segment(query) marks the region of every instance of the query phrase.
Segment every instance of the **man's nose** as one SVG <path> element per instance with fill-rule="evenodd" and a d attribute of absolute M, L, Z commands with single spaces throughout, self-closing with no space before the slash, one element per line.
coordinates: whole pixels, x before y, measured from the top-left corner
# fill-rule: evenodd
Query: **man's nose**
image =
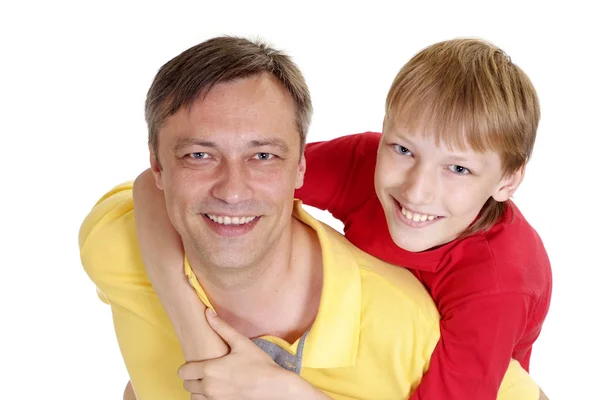
<path fill-rule="evenodd" d="M 249 177 L 247 173 L 246 168 L 243 164 L 235 163 L 224 163 L 220 168 L 217 183 L 213 186 L 212 193 L 213 196 L 229 204 L 237 204 L 251 199 L 253 193 L 249 181 Z"/>

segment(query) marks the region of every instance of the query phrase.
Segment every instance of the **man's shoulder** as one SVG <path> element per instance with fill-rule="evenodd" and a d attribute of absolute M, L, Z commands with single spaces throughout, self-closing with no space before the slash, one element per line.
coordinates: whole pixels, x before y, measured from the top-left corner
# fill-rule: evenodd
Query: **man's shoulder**
<path fill-rule="evenodd" d="M 437 310 L 431 297 L 423 285 L 411 272 L 404 268 L 390 264 L 363 251 L 350 242 L 345 236 L 326 224 L 316 219 L 303 209 L 300 201 L 295 202 L 294 217 L 310 227 L 317 232 L 321 246 L 321 250 L 328 260 L 337 264 L 343 264 L 349 268 L 353 266 L 358 269 L 361 282 L 361 289 L 363 296 L 368 296 L 382 306 L 387 305 L 402 308 L 408 312 L 414 311 L 433 321 L 439 321 Z"/>
<path fill-rule="evenodd" d="M 417 384 L 428 367 L 431 356 L 440 336 L 439 323 L 440 317 L 434 302 L 425 288 L 409 270 L 387 263 L 364 252 L 355 246 L 342 235 L 335 235 L 336 246 L 338 251 L 348 252 L 351 262 L 357 267 L 360 281 L 360 329 L 359 354 L 370 354 L 362 357 L 360 363 L 370 363 L 366 360 L 377 360 L 376 365 L 385 366 L 393 382 L 406 382 L 411 385 Z"/>
<path fill-rule="evenodd" d="M 133 210 L 132 183 L 127 182 L 115 187 L 101 197 L 96 203 L 84 220 L 80 228 L 79 235 L 79 245 L 80 249 L 86 246 L 89 238 L 95 230 L 99 229 L 104 225 L 118 219 L 127 213 Z"/>
<path fill-rule="evenodd" d="M 359 269 L 361 284 L 361 291 L 365 304 L 369 303 L 369 309 L 377 313 L 382 313 L 389 309 L 390 318 L 424 318 L 425 322 L 439 323 L 439 314 L 432 298 L 420 281 L 407 269 L 383 261 L 363 251 L 350 242 L 346 237 L 321 222 L 325 226 L 330 242 L 335 248 L 335 252 L 344 252 Z"/>
<path fill-rule="evenodd" d="M 367 296 L 374 306 L 389 308 L 390 315 L 394 313 L 400 318 L 409 317 L 422 318 L 426 321 L 433 323 L 439 322 L 439 314 L 432 298 L 424 286 L 410 271 L 405 268 L 385 262 L 361 250 L 350 244 L 353 248 L 354 257 L 360 269 L 363 296 Z"/>
<path fill-rule="evenodd" d="M 84 220 L 79 231 L 79 244 L 81 261 L 84 268 L 92 280 L 98 285 L 100 281 L 110 278 L 118 278 L 124 275 L 145 275 L 137 241 L 133 211 L 132 182 L 128 182 L 117 186 L 101 197 Z"/>

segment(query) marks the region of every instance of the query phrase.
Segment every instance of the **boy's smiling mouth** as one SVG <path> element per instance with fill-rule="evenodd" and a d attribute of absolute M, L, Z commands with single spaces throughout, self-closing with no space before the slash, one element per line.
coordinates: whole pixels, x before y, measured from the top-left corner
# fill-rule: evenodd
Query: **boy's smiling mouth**
<path fill-rule="evenodd" d="M 396 206 L 397 211 L 396 213 L 399 220 L 405 224 L 414 227 L 424 227 L 436 222 L 445 217 L 425 213 L 410 209 L 406 207 L 392 197 L 393 200 Z"/>

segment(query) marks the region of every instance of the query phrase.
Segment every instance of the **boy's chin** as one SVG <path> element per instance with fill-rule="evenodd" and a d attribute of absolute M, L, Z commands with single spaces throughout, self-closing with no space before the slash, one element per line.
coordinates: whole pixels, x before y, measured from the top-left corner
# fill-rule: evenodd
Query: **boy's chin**
<path fill-rule="evenodd" d="M 427 240 L 419 240 L 415 237 L 407 238 L 407 236 L 412 235 L 408 232 L 398 232 L 398 234 L 392 235 L 392 239 L 397 246 L 407 251 L 415 253 L 426 251 L 435 246 L 434 242 Z"/>
<path fill-rule="evenodd" d="M 413 230 L 409 228 L 408 229 L 404 227 L 403 229 L 394 229 L 391 233 L 392 239 L 397 246 L 407 251 L 415 253 L 423 252 L 437 248 L 450 242 L 455 239 L 437 237 L 434 231 L 425 228 L 422 232 L 417 233 Z"/>

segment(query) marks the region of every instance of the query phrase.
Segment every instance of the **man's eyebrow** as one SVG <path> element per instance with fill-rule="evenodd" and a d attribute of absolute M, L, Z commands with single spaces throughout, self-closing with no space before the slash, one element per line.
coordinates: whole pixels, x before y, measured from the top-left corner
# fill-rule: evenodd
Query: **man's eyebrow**
<path fill-rule="evenodd" d="M 217 147 L 216 143 L 209 141 L 196 138 L 182 138 L 177 141 L 174 150 L 175 152 L 179 151 L 184 148 L 191 146 L 199 146 L 211 148 L 215 148 Z"/>
<path fill-rule="evenodd" d="M 266 139 L 254 140 L 250 141 L 249 147 L 252 148 L 256 147 L 271 146 L 279 148 L 282 152 L 289 152 L 289 148 L 287 144 L 284 140 L 277 138 L 264 138 Z"/>

